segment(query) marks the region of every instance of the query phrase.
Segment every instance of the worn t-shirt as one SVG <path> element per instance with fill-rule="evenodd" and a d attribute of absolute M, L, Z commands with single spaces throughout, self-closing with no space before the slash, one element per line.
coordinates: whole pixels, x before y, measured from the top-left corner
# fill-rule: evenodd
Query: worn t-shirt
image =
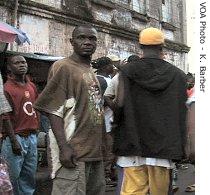
<path fill-rule="evenodd" d="M 112 97 L 116 98 L 117 96 L 118 89 L 119 79 L 119 74 L 116 74 L 111 80 L 108 86 L 105 91 L 104 96 Z"/>
<path fill-rule="evenodd" d="M 4 90 L 8 100 L 11 106 L 13 111 L 9 114 L 14 130 L 15 134 L 28 134 L 29 132 L 33 132 L 35 133 L 39 126 L 39 123 L 37 114 L 33 108 L 33 104 L 38 96 L 38 94 L 36 88 L 34 84 L 28 80 L 25 84 L 26 85 L 21 85 L 18 83 L 12 78 L 8 78 L 7 82 L 4 85 Z"/>
<path fill-rule="evenodd" d="M 80 161 L 95 161 L 102 160 L 102 136 L 104 117 L 101 94 L 98 82 L 92 69 L 92 68 L 79 64 L 69 58 L 65 58 L 54 63 L 49 73 L 47 85 L 36 102 L 34 107 L 39 110 L 61 117 L 64 121 L 64 129 L 67 141 L 75 151 L 77 156 L 75 157 Z M 61 165 L 59 159 L 59 151 L 55 137 L 51 129 L 49 132 L 51 154 L 52 166 L 52 178 Z"/>

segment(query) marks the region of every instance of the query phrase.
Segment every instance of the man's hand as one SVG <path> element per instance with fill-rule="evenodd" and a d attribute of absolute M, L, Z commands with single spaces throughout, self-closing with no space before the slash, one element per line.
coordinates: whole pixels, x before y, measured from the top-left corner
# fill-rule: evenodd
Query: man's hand
<path fill-rule="evenodd" d="M 16 140 L 12 142 L 11 142 L 13 153 L 16 155 L 21 155 L 22 150 L 21 146 L 17 140 Z"/>
<path fill-rule="evenodd" d="M 116 102 L 115 102 L 113 97 L 105 96 L 104 95 L 104 99 L 107 106 L 113 111 L 115 111 L 117 106 L 116 107 Z"/>
<path fill-rule="evenodd" d="M 76 158 L 75 158 L 76 156 L 71 146 L 69 145 L 65 145 L 62 149 L 61 151 L 60 149 L 60 156 L 59 156 L 61 164 L 66 168 L 73 168 L 77 165 L 76 162 Z"/>
<path fill-rule="evenodd" d="M 63 118 L 60 117 L 53 114 L 48 114 L 49 119 L 50 121 L 51 127 L 56 139 L 59 149 L 60 153 L 59 154 L 59 159 L 63 167 L 64 166 L 66 168 L 72 168 L 76 166 L 76 160 L 75 156 L 76 156 L 72 148 L 68 143 L 67 145 L 66 135 L 65 137 L 64 123 Z"/>

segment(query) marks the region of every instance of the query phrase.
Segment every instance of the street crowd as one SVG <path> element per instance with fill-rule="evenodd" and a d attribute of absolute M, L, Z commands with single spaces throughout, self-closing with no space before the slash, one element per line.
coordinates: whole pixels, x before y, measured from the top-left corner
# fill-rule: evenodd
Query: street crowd
<path fill-rule="evenodd" d="M 53 183 L 51 195 L 105 195 L 105 185 L 117 186 L 116 195 L 173 195 L 173 174 L 176 169 L 176 164 L 184 159 L 194 164 L 195 109 L 194 78 L 192 74 L 186 74 L 181 70 L 165 60 L 163 50 L 165 41 L 164 34 L 161 30 L 151 27 L 143 29 L 139 35 L 139 45 L 143 54 L 132 55 L 125 60 L 120 60 L 117 55 L 111 54 L 93 60 L 92 56 L 97 48 L 97 30 L 91 25 L 81 25 L 74 28 L 70 42 L 73 48 L 72 56 L 56 61 L 50 68 L 46 85 L 39 94 L 36 86 L 27 75 L 28 67 L 26 59 L 20 55 L 10 56 L 7 60 L 7 80 L 5 84 L 0 80 L 0 138 L 1 142 L 0 171 L 0 195 L 33 195 L 36 187 L 35 178 L 37 167 L 37 134 L 40 127 L 40 122 L 43 118 L 49 122 L 47 133 L 48 137 L 47 152 L 48 165 Z"/>

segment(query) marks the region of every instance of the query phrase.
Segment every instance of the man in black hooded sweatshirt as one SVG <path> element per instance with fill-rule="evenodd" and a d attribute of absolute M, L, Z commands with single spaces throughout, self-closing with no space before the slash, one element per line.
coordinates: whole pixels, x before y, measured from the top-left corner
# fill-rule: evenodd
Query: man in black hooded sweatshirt
<path fill-rule="evenodd" d="M 186 108 L 185 104 L 187 97 L 186 77 L 183 71 L 163 60 L 163 53 L 164 35 L 158 28 L 146 28 L 140 32 L 139 40 L 143 53 L 143 57 L 139 60 L 135 62 L 129 63 L 121 68 L 118 90 L 118 96 L 116 100 L 116 108 L 113 128 L 114 142 L 113 151 L 118 157 L 118 163 L 124 170 L 123 180 L 121 188 L 121 195 L 145 195 L 149 192 L 153 195 L 167 195 L 170 184 L 170 170 L 173 166 L 172 160 L 181 160 L 185 154 L 186 130 Z"/>

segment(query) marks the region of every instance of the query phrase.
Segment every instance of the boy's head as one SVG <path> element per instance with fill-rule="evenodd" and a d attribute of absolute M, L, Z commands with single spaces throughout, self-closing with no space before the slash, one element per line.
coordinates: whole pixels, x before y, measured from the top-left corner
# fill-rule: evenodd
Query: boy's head
<path fill-rule="evenodd" d="M 112 60 L 110 58 L 106 57 L 100 57 L 102 58 L 98 58 L 98 59 L 93 61 L 92 63 L 92 67 L 98 70 L 96 71 L 98 72 L 104 73 L 108 74 L 112 74 L 113 73 L 113 69 Z"/>
<path fill-rule="evenodd" d="M 132 55 L 128 57 L 127 62 L 135 62 L 141 59 L 138 55 Z"/>
<path fill-rule="evenodd" d="M 9 72 L 10 73 L 14 75 L 24 75 L 26 74 L 28 70 L 28 66 L 26 61 L 24 57 L 20 55 L 12 55 L 14 56 L 10 56 L 7 61 L 7 69 Z"/>
<path fill-rule="evenodd" d="M 193 74 L 189 72 L 187 74 L 187 88 L 190 89 L 194 87 L 195 82 L 195 78 Z"/>

